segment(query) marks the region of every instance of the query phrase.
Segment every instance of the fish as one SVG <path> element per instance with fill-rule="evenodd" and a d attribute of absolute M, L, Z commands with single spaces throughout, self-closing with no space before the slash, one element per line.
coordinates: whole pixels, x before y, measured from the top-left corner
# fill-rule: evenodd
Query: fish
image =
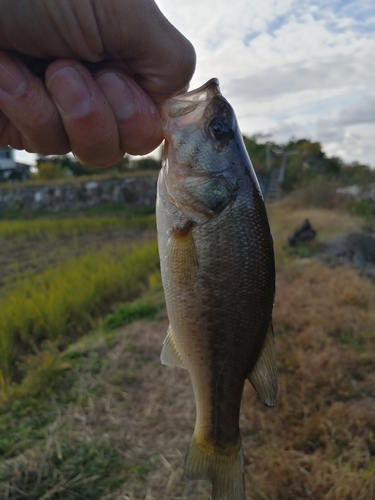
<path fill-rule="evenodd" d="M 161 273 L 169 325 L 161 353 L 161 362 L 166 365 L 184 368 L 189 372 L 195 397 L 196 417 L 194 433 L 185 457 L 184 475 L 187 480 L 209 480 L 212 484 L 212 500 L 245 500 L 244 460 L 239 425 L 241 400 L 246 379 L 250 381 L 261 401 L 269 406 L 275 406 L 277 395 L 277 371 L 272 318 L 275 290 L 275 268 L 273 243 L 265 206 L 255 172 L 245 147 L 233 109 L 221 93 L 218 80 L 214 78 L 199 88 L 168 99 L 161 108 L 162 127 L 165 140 L 162 166 L 157 185 L 156 219 Z"/>

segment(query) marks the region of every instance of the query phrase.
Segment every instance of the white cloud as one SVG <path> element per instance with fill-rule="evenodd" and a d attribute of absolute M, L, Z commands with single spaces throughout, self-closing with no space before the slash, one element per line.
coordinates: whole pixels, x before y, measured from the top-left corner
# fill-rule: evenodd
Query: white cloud
<path fill-rule="evenodd" d="M 337 121 L 337 125 L 346 125 L 359 124 L 364 123 L 375 124 L 375 96 L 363 95 L 360 100 L 353 105 L 347 108 L 342 109 L 338 114 Z M 374 141 L 375 143 L 375 136 Z"/>
<path fill-rule="evenodd" d="M 220 79 L 222 92 L 233 105 L 244 133 L 273 132 L 275 139 L 285 141 L 293 135 L 297 137 L 305 136 L 321 142 L 327 152 L 340 155 L 349 162 L 355 159 L 375 166 L 374 134 L 375 104 L 374 84 L 375 78 L 375 4 L 372 0 L 266 0 L 259 2 L 255 0 L 210 1 L 159 0 L 159 5 L 167 17 L 193 42 L 198 56 L 197 72 L 192 82 L 192 88 L 202 85 L 205 81 L 214 76 Z"/>
<path fill-rule="evenodd" d="M 286 94 L 294 94 L 314 90 L 315 99 L 318 98 L 317 91 L 321 96 L 325 90 L 329 92 L 334 88 L 337 94 L 343 89 L 358 88 L 368 88 L 375 80 L 375 69 L 371 72 L 361 68 L 356 62 L 342 55 L 335 57 L 317 58 L 307 61 L 302 61 L 268 68 L 255 74 L 251 74 L 241 79 L 234 79 L 230 81 L 229 86 L 230 92 L 239 96 L 247 96 L 251 99 L 265 99 L 282 97 Z"/>
<path fill-rule="evenodd" d="M 367 127 L 360 125 L 353 128 L 344 129 L 338 140 L 330 142 L 328 140 L 325 144 L 325 150 L 327 154 L 340 156 L 350 162 L 357 161 L 366 164 L 374 165 L 375 151 L 375 144 L 374 140 L 375 134 L 375 126 Z"/>

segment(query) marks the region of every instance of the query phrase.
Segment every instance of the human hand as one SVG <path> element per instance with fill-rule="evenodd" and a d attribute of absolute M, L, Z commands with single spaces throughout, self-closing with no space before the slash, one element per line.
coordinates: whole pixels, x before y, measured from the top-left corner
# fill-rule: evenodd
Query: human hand
<path fill-rule="evenodd" d="M 190 43 L 166 19 L 152 0 L 37 0 L 0 0 L 0 147 L 9 146 L 44 155 L 74 153 L 81 163 L 107 167 L 120 160 L 126 152 L 132 154 L 145 154 L 153 150 L 162 140 L 160 117 L 157 108 L 163 101 L 187 87 L 195 67 L 195 52 Z"/>

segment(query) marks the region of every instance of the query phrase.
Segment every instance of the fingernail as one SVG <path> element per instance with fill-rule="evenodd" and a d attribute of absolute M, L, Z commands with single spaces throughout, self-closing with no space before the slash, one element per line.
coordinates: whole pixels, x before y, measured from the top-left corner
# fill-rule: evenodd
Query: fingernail
<path fill-rule="evenodd" d="M 121 120 L 125 119 L 132 115 L 136 108 L 136 102 L 132 92 L 125 79 L 116 73 L 104 73 L 97 79 L 97 83 L 107 100 L 115 115 L 116 119 Z"/>
<path fill-rule="evenodd" d="M 22 93 L 26 87 L 27 83 L 25 76 L 21 70 L 15 62 L 9 58 L 3 59 L 0 55 L 0 88 L 4 91 L 12 95 L 18 95 Z"/>
<path fill-rule="evenodd" d="M 92 101 L 92 94 L 83 76 L 79 70 L 73 67 L 68 67 L 60 70 L 53 74 L 51 78 L 46 83 L 48 89 L 56 103 L 63 112 L 71 116 L 81 116 L 87 114 L 90 109 Z"/>

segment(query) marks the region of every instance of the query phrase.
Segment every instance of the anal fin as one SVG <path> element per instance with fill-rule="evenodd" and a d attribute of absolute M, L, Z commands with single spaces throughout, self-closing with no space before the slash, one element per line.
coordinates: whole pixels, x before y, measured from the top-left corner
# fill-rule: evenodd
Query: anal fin
<path fill-rule="evenodd" d="M 278 388 L 277 370 L 272 323 L 270 323 L 262 349 L 256 364 L 252 371 L 248 375 L 248 379 L 253 386 L 262 402 L 269 406 L 274 406 L 276 403 Z"/>
<path fill-rule="evenodd" d="M 172 330 L 170 325 L 168 329 L 167 335 L 163 343 L 163 346 L 160 358 L 162 364 L 176 367 L 185 368 L 182 358 L 174 339 Z"/>

